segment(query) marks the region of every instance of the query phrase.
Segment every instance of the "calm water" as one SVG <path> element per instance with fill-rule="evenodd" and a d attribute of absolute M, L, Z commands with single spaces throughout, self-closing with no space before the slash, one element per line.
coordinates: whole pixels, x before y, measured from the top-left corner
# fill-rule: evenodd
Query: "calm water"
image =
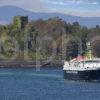
<path fill-rule="evenodd" d="M 0 69 L 0 100 L 100 100 L 100 83 L 79 82 L 69 81 L 64 80 L 62 74 L 63 74 L 62 69 L 52 68 L 44 68 L 40 70 L 42 71 L 36 72 L 34 68 L 28 69 L 9 69 L 5 68 L 7 69 Z"/>

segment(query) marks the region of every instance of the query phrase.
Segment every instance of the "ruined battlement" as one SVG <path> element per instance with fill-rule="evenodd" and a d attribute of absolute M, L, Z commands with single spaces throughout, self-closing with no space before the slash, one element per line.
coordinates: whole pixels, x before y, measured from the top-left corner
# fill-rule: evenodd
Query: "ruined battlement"
<path fill-rule="evenodd" d="M 15 16 L 13 19 L 13 23 L 15 27 L 15 28 L 20 29 L 24 28 L 28 23 L 28 16 Z"/>

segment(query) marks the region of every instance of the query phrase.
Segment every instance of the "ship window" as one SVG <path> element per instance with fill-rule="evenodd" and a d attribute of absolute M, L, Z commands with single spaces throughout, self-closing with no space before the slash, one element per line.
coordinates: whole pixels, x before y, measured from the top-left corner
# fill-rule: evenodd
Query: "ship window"
<path fill-rule="evenodd" d="M 100 63 L 100 61 L 96 60 L 98 61 L 94 60 L 96 61 L 90 60 L 88 61 L 83 61 L 80 63 Z"/>

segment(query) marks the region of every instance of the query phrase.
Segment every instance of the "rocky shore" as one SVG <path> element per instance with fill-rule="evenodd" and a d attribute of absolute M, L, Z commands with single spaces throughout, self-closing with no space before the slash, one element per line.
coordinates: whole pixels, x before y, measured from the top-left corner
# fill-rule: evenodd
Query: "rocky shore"
<path fill-rule="evenodd" d="M 14 61 L 6 60 L 1 60 L 0 63 L 0 68 L 13 68 L 11 67 L 17 68 L 15 67 L 21 68 L 19 67 L 23 68 L 26 67 L 24 68 L 38 67 L 62 67 L 63 66 L 63 62 L 61 61 L 57 61 L 59 60 L 55 61 L 48 62 L 46 61 L 40 61 L 26 60 L 12 60 Z"/>

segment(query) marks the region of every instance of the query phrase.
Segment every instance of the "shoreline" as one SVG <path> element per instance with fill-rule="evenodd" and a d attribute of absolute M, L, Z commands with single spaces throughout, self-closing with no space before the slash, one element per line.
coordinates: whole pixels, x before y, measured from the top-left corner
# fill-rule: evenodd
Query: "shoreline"
<path fill-rule="evenodd" d="M 35 67 L 40 68 L 46 68 L 44 67 L 49 68 L 57 68 L 58 66 L 58 68 L 63 66 L 62 62 L 60 61 L 58 61 L 54 62 L 56 61 L 46 63 L 46 61 L 43 61 L 40 63 L 38 65 L 36 61 L 28 60 L 16 60 L 12 61 L 6 60 L 1 60 L 0 63 L 0 68 L 37 68 Z"/>

